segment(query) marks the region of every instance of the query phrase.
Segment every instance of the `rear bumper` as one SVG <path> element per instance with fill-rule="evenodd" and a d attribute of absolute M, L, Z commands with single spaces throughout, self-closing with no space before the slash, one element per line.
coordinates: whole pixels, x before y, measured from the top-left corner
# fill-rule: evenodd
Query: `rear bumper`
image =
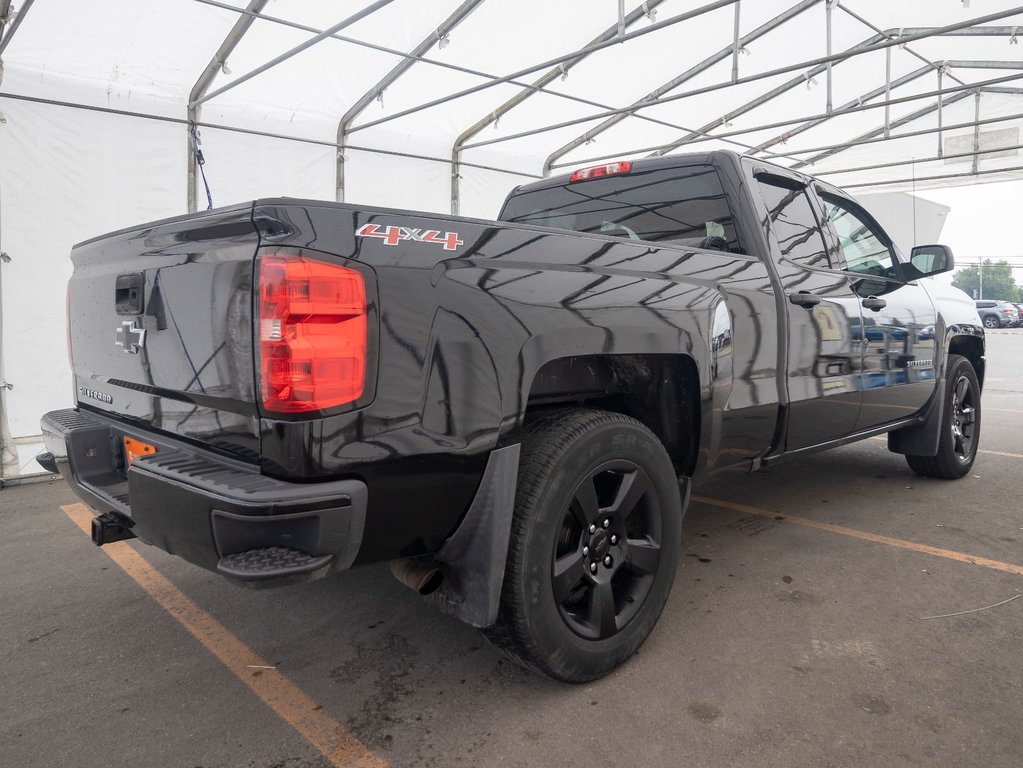
<path fill-rule="evenodd" d="M 252 467 L 225 459 L 82 410 L 68 409 L 45 414 L 41 424 L 47 451 L 52 454 L 52 463 L 85 502 L 99 512 L 117 519 L 138 538 L 197 565 L 252 586 L 273 586 L 318 578 L 331 571 L 351 567 L 361 546 L 368 499 L 366 484 L 354 479 L 304 484 L 286 482 L 262 475 Z M 126 472 L 122 446 L 125 435 L 155 446 L 157 453 L 135 459 Z"/>

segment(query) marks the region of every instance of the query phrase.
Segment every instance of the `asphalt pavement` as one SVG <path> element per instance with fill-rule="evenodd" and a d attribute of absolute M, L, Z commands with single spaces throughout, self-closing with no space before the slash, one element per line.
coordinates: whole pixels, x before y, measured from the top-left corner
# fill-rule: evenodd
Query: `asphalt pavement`
<path fill-rule="evenodd" d="M 143 766 L 282 768 L 341 765 L 444 766 L 713 766 L 770 768 L 890 766 L 1019 767 L 1023 753 L 1023 588 L 1023 330 L 989 334 L 981 452 L 971 475 L 955 483 L 919 478 L 878 439 L 783 463 L 701 489 L 686 518 L 682 563 L 661 622 L 637 656 L 608 678 L 583 687 L 552 683 L 505 661 L 472 629 L 432 610 L 378 565 L 282 591 L 250 592 L 138 542 L 96 549 L 76 524 L 77 499 L 59 482 L 7 488 L 0 500 L 0 766 Z"/>

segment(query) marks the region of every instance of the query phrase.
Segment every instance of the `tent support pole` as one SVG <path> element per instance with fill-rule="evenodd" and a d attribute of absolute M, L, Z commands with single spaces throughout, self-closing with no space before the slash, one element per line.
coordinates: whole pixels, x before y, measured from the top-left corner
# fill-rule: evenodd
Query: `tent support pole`
<path fill-rule="evenodd" d="M 929 105 L 902 117 L 892 122 L 892 129 L 919 119 L 938 110 L 940 105 L 952 105 L 971 95 L 974 90 L 959 89 L 957 92 L 940 100 L 938 103 Z M 797 163 L 791 167 L 796 170 L 836 155 L 855 145 L 859 140 L 883 136 L 884 130 L 883 125 L 858 136 L 853 142 L 849 142 L 840 146 L 836 146 L 805 160 Z"/>
<path fill-rule="evenodd" d="M 368 123 L 359 126 L 352 130 L 364 130 L 382 123 L 398 119 L 504 83 L 511 82 L 521 77 L 575 58 L 583 54 L 588 54 L 617 44 L 631 41 L 637 38 L 733 4 L 739 0 L 715 0 L 707 4 L 627 34 L 619 41 L 617 37 L 590 48 L 584 48 L 548 61 L 533 65 L 508 75 L 492 78 L 489 82 L 478 85 L 420 104 Z M 199 0 L 205 2 L 210 0 Z"/>
<path fill-rule="evenodd" d="M 733 49 L 732 56 L 732 83 L 738 82 L 739 77 L 739 57 L 741 48 L 740 35 L 740 2 L 736 2 L 734 9 Z"/>
<path fill-rule="evenodd" d="M 571 69 L 589 56 L 590 50 L 615 38 L 618 33 L 617 26 L 610 26 L 602 33 L 585 45 L 575 57 L 562 61 L 550 69 L 531 84 L 474 123 L 457 137 L 452 147 L 451 164 L 451 213 L 458 216 L 460 207 L 460 176 L 461 156 L 463 145 L 489 125 L 497 123 L 500 118 L 518 106 L 559 77 L 565 78 Z M 630 26 L 638 20 L 648 15 L 665 0 L 648 0 L 625 16 L 626 27 Z"/>
<path fill-rule="evenodd" d="M 827 119 L 828 115 L 821 113 L 816 115 L 800 117 L 728 132 L 690 139 L 687 143 L 699 143 L 712 140 L 723 140 L 773 128 L 779 128 L 800 123 L 821 122 Z M 859 104 L 844 110 L 843 114 L 861 112 L 881 108 L 885 106 L 912 102 L 935 97 L 937 92 L 931 91 L 872 104 Z M 987 91 L 989 86 L 993 86 L 1023 78 L 1023 73 L 983 81 L 953 88 L 945 89 L 944 94 L 981 91 Z M 626 148 L 607 157 L 620 157 L 647 152 L 660 152 L 664 147 Z M 572 163 L 557 164 L 553 169 L 597 161 L 606 158 L 599 156 L 576 160 Z M 787 133 L 756 149 L 760 152 L 767 146 L 784 141 L 791 134 Z M 782 157 L 806 153 L 802 150 L 773 155 Z M 1023 89 L 1011 89 L 1014 96 L 1023 94 Z M 904 118 L 892 123 L 892 127 L 904 124 Z M 480 142 L 470 146 L 481 146 L 492 142 Z M 843 151 L 845 144 L 835 151 Z M 1010 89 L 999 89 L 1005 92 Z M 932 106 L 932 112 L 937 106 Z"/>
<path fill-rule="evenodd" d="M 974 152 L 972 166 L 972 172 L 975 176 L 978 172 L 979 167 L 980 143 L 980 127 L 979 122 L 980 118 L 981 98 L 981 93 L 978 91 L 975 95 L 975 109 L 974 132 Z"/>
<path fill-rule="evenodd" d="M 345 28 L 370 15 L 381 8 L 393 2 L 393 0 L 377 0 L 375 2 L 302 43 L 286 51 L 273 59 L 246 73 L 237 77 L 222 87 L 197 99 L 193 104 L 200 105 L 230 90 L 288 60 Z"/>
<path fill-rule="evenodd" d="M 339 146 L 336 161 L 336 202 L 344 202 L 345 174 L 345 159 L 344 148 L 351 123 L 377 98 L 381 98 L 385 90 L 396 81 L 424 55 L 443 39 L 449 32 L 455 28 L 481 4 L 484 0 L 466 0 L 457 8 L 433 31 L 426 37 L 410 52 L 410 56 L 403 59 L 349 108 L 340 119 L 337 131 L 337 142 Z"/>
<path fill-rule="evenodd" d="M 0 57 L 2 55 L 33 4 L 35 0 L 24 0 L 6 34 L 0 38 Z M 2 27 L 6 20 L 10 13 L 10 4 L 9 0 L 5 4 L 3 11 L 2 18 L 4 22 L 0 22 L 0 33 L 2 33 Z"/>
<path fill-rule="evenodd" d="M 198 123 L 200 116 L 200 106 L 198 102 L 206 93 L 216 76 L 225 66 L 228 58 L 242 39 L 255 20 L 257 14 L 266 6 L 269 0 L 250 0 L 246 8 L 247 13 L 240 15 L 224 40 L 193 86 L 189 95 L 187 111 L 187 129 L 189 133 Z M 191 136 L 187 135 L 188 152 L 187 159 L 187 211 L 193 214 L 197 209 L 196 187 L 197 181 L 197 159 L 192 144 Z"/>
<path fill-rule="evenodd" d="M 832 17 L 832 12 L 834 4 L 834 0 L 827 0 L 826 5 L 826 55 L 831 58 L 832 52 L 832 28 L 833 24 Z M 826 65 L 826 112 L 831 115 L 832 109 L 832 69 L 833 63 L 830 60 Z"/>
<path fill-rule="evenodd" d="M 898 167 L 944 160 L 974 158 L 977 154 L 982 155 L 1006 151 L 1023 149 L 1023 144 L 999 147 L 993 149 L 979 150 L 972 149 L 966 152 L 923 158 L 913 158 L 853 167 L 824 171 L 819 175 L 829 178 L 835 175 Z"/>
<path fill-rule="evenodd" d="M 824 66 L 818 66 L 801 75 L 795 77 L 768 92 L 761 95 L 738 108 L 673 142 L 658 148 L 650 156 L 660 156 L 689 143 L 700 140 L 700 137 L 721 138 L 729 134 L 717 134 L 712 136 L 709 132 L 771 101 L 824 71 Z M 833 111 L 829 104 L 829 108 L 823 117 L 793 131 L 789 131 L 772 141 L 772 145 L 789 139 L 800 132 L 823 122 L 831 115 Z M 838 111 L 845 111 L 881 94 L 881 89 L 877 89 L 842 107 Z M 899 79 L 897 85 L 904 84 L 930 71 L 930 67 L 924 67 Z M 874 36 L 849 49 L 851 51 L 860 46 L 876 42 L 880 37 Z M 755 152 L 761 150 L 764 145 L 749 148 Z"/>
<path fill-rule="evenodd" d="M 943 63 L 937 70 L 937 86 L 938 95 L 937 100 L 938 152 L 939 158 L 943 152 L 943 101 L 942 97 L 943 89 L 943 77 L 945 68 L 947 65 Z"/>
<path fill-rule="evenodd" d="M 604 121 L 552 152 L 545 160 L 542 168 L 545 176 L 549 175 L 554 164 L 562 157 L 600 134 L 616 125 L 641 108 L 660 102 L 664 96 L 698 75 L 726 59 L 732 54 L 735 45 L 729 45 L 716 52 L 691 68 L 675 77 L 634 102 L 629 107 L 600 115 L 592 115 L 585 119 L 570 121 L 569 125 L 587 121 L 595 118 L 606 117 Z M 801 0 L 801 1 L 740 38 L 739 44 L 742 48 L 817 4 L 823 0 Z M 729 86 L 740 80 L 736 79 L 720 85 L 714 90 Z"/>
<path fill-rule="evenodd" d="M 1000 68 L 1023 69 L 1023 63 L 1013 62 L 958 61 L 946 61 L 939 64 L 930 61 L 923 67 L 894 81 L 888 80 L 884 86 L 885 102 L 885 138 L 889 138 L 891 125 L 890 110 L 891 103 L 897 103 L 891 99 L 891 89 L 899 87 L 929 72 L 933 69 L 946 65 L 958 68 L 973 69 L 996 69 Z M 759 145 L 754 151 L 760 152 L 779 143 L 825 122 L 822 118 L 804 123 L 796 128 Z M 862 95 L 856 100 L 840 107 L 836 114 L 840 114 L 850 110 L 854 105 L 875 99 L 883 90 L 876 89 Z M 1006 66 L 993 66 L 997 64 Z"/>
<path fill-rule="evenodd" d="M 891 60 L 892 48 L 886 48 L 886 73 L 885 96 L 886 105 L 885 108 L 885 138 L 890 138 L 890 126 L 891 122 L 890 113 L 890 106 L 887 102 L 891 100 Z"/>
<path fill-rule="evenodd" d="M 918 184 L 928 182 L 970 177 L 976 177 L 1001 173 L 1010 174 L 1017 174 L 1023 171 L 1023 166 L 1014 166 L 1006 168 L 982 170 L 975 173 L 971 171 L 958 173 L 944 174 L 927 177 L 916 177 L 914 181 Z M 899 179 L 843 185 L 845 189 L 858 189 L 883 186 L 907 184 L 914 180 L 912 178 Z"/>
<path fill-rule="evenodd" d="M 948 35 L 987 36 L 1001 35 L 1006 27 L 972 26 L 1023 12 L 1023 6 L 942 27 L 902 30 L 904 37 L 894 38 L 827 57 L 822 57 L 785 66 L 740 78 L 738 85 L 768 79 L 783 74 L 825 64 L 829 61 L 840 61 L 923 39 Z M 557 130 L 562 128 L 612 116 L 631 115 L 637 111 L 720 90 L 734 85 L 727 81 L 647 101 L 641 100 L 625 108 L 592 114 L 482 142 L 466 145 L 465 149 L 507 141 Z M 360 126 L 359 130 L 395 119 L 410 112 L 417 111 L 418 107 Z M 589 138 L 595 134 L 592 130 L 584 134 Z"/>

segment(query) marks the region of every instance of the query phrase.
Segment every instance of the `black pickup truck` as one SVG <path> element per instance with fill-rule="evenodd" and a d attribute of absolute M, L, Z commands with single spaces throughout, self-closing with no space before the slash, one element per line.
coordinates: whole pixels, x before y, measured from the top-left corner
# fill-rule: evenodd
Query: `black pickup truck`
<path fill-rule="evenodd" d="M 240 583 L 263 587 L 308 580 L 354 566 L 390 560 L 394 574 L 530 667 L 560 680 L 585 681 L 604 675 L 635 651 L 654 627 L 672 586 L 690 483 L 880 434 L 919 474 L 952 479 L 969 472 L 978 447 L 985 344 L 976 308 L 964 293 L 919 279 L 952 269 L 952 254 L 942 246 L 922 246 L 905 259 L 872 216 L 839 188 L 757 159 L 717 151 L 602 165 L 514 189 L 497 221 L 287 199 L 262 200 L 117 231 L 74 247 L 67 320 L 78 407 L 49 413 L 41 421 L 48 452 L 40 462 L 60 472 L 97 514 L 92 533 L 97 545 L 133 536 Z"/>

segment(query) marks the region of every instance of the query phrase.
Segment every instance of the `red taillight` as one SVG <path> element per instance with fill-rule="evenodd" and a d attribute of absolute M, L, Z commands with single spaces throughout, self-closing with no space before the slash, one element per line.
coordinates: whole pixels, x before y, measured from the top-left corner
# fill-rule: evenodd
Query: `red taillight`
<path fill-rule="evenodd" d="M 323 410 L 358 400 L 364 391 L 367 339 L 367 319 L 365 285 L 362 274 L 350 268 L 295 256 L 267 256 L 259 260 L 258 337 L 261 401 L 266 411 L 291 413 Z"/>
<path fill-rule="evenodd" d="M 618 161 L 613 163 L 576 170 L 570 175 L 570 183 L 580 181 L 621 174 L 629 173 L 631 169 L 631 161 Z"/>

